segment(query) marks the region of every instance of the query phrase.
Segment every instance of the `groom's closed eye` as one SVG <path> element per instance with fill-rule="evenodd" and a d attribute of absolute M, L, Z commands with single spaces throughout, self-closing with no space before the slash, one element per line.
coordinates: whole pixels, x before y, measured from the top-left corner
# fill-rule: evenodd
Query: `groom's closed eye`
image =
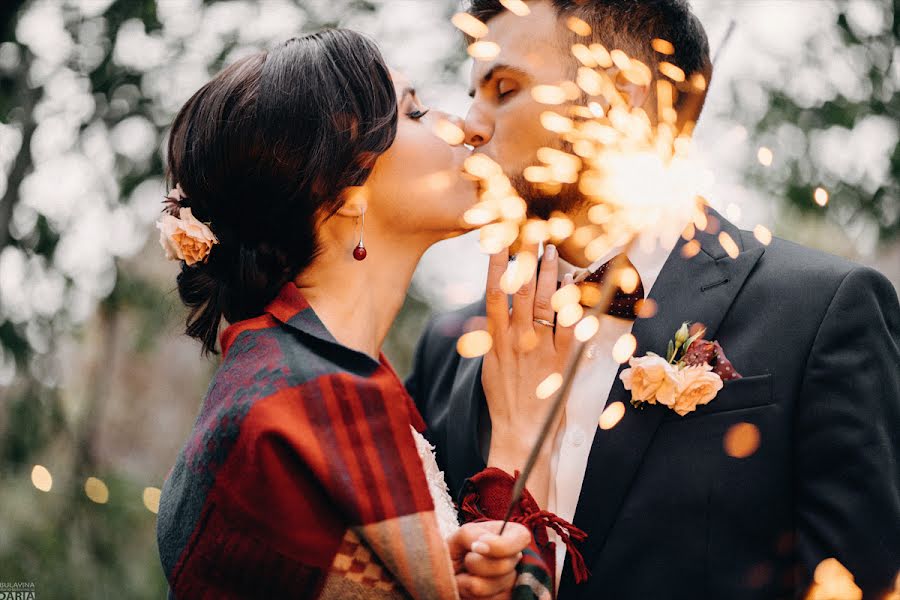
<path fill-rule="evenodd" d="M 525 86 L 530 79 L 527 73 L 520 68 L 504 64 L 498 64 L 491 68 L 481 77 L 477 90 L 482 91 L 500 101 L 508 99 Z M 469 93 L 470 97 L 474 98 L 476 94 L 476 89 L 471 89 Z"/>
<path fill-rule="evenodd" d="M 509 98 L 516 93 L 520 89 L 517 81 L 509 78 L 500 78 L 497 84 L 497 95 L 499 102 Z"/>

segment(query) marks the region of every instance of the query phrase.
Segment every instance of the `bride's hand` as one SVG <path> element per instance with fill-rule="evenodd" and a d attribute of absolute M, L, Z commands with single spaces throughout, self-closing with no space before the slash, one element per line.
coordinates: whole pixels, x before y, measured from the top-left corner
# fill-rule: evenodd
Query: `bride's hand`
<path fill-rule="evenodd" d="M 557 289 L 558 254 L 554 246 L 548 245 L 542 258 L 539 275 L 535 275 L 514 294 L 510 312 L 506 293 L 501 289 L 500 280 L 507 268 L 508 249 L 491 256 L 487 280 L 486 305 L 488 328 L 493 340 L 492 349 L 484 356 L 482 380 L 491 420 L 492 431 L 488 463 L 511 474 L 522 468 L 550 408 L 551 398 L 538 399 L 536 389 L 551 374 L 564 372 L 574 339 L 573 327 L 551 326 L 556 321 L 550 298 Z M 545 507 L 549 472 L 549 456 L 555 431 L 552 430 L 527 487 L 539 504 Z M 520 251 L 536 255 L 536 245 L 524 245 Z M 559 427 L 560 414 L 554 427 Z"/>
<path fill-rule="evenodd" d="M 484 521 L 464 524 L 447 540 L 453 564 L 461 600 L 478 599 L 500 600 L 509 598 L 516 578 L 515 568 L 522 556 L 522 551 L 531 543 L 531 535 L 526 527 L 518 523 L 508 522 L 502 536 L 497 535 L 503 522 L 499 521 Z"/>

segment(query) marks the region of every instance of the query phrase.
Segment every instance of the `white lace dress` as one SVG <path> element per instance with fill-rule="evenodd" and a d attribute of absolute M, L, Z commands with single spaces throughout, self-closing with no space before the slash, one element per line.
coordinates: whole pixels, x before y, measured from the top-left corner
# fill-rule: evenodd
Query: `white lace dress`
<path fill-rule="evenodd" d="M 434 503 L 437 520 L 442 537 L 446 539 L 459 528 L 457 512 L 449 492 L 443 473 L 438 467 L 434 452 L 434 448 L 415 428 L 411 428 L 421 462 L 425 473 L 429 491 Z"/>

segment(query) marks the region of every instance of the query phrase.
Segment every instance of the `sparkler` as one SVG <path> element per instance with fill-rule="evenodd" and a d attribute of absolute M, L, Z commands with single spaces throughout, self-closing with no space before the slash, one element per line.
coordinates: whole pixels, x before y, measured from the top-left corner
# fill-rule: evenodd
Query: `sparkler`
<path fill-rule="evenodd" d="M 472 155 L 465 164 L 466 171 L 483 182 L 480 201 L 465 213 L 464 220 L 471 226 L 481 226 L 481 250 L 492 254 L 521 240 L 531 243 L 572 240 L 592 262 L 612 249 L 619 249 L 604 280 L 586 300 L 576 288 L 559 290 L 552 300 L 559 325 L 576 327 L 576 345 L 563 373 L 550 374 L 536 389 L 540 398 L 552 398 L 550 409 L 516 484 L 500 531 L 501 535 L 524 490 L 541 448 L 553 431 L 585 353 L 584 348 L 599 329 L 599 317 L 607 311 L 617 288 L 634 289 L 638 282 L 637 273 L 629 266 L 626 254 L 636 243 L 649 250 L 658 242 L 672 248 L 680 234 L 687 239 L 685 256 L 696 254 L 700 245 L 692 239 L 696 229 L 706 229 L 707 221 L 699 191 L 706 175 L 691 155 L 692 121 L 679 123 L 676 101 L 678 94 L 687 94 L 682 106 L 683 114 L 694 115 L 708 83 L 701 73 L 688 74 L 669 61 L 659 60 L 655 81 L 649 66 L 617 49 L 608 50 L 602 44 L 573 44 L 571 51 L 581 64 L 574 82 L 535 86 L 531 91 L 534 100 L 548 107 L 540 116 L 542 127 L 561 136 L 563 147 L 538 149 L 538 163 L 525 169 L 522 176 L 545 195 L 557 195 L 564 185 L 577 185 L 580 193 L 593 203 L 587 214 L 589 224 L 576 228 L 566 214 L 553 214 L 549 220 L 524 220 L 525 204 L 497 164 L 484 155 Z M 606 69 L 615 66 L 628 81 L 638 85 L 655 85 L 657 94 L 656 123 L 640 108 L 631 107 Z M 537 266 L 536 256 L 521 256 L 509 266 L 500 283 L 505 292 L 512 294 L 532 277 Z M 459 352 L 475 357 L 490 350 L 492 341 L 471 333 L 460 339 Z M 617 361 L 624 364 L 635 352 L 636 341 L 629 333 L 616 343 L 612 353 Z M 625 413 L 625 406 L 616 402 L 602 413 L 599 424 L 604 430 L 615 426 Z M 655 38 L 650 45 L 664 58 L 675 52 L 671 42 Z M 587 23 L 569 20 L 566 26 L 581 37 L 591 34 Z M 729 255 L 737 255 L 737 244 L 724 232 L 718 240 Z M 694 221 L 686 231 L 672 231 L 672 224 Z M 478 60 L 486 56 L 473 44 L 469 52 Z M 732 21 L 722 41 L 724 46 L 735 27 Z M 756 237 L 772 239 L 764 227 Z M 478 30 L 477 24 L 465 23 L 466 30 Z M 647 305 L 643 317 L 652 314 L 653 305 Z"/>

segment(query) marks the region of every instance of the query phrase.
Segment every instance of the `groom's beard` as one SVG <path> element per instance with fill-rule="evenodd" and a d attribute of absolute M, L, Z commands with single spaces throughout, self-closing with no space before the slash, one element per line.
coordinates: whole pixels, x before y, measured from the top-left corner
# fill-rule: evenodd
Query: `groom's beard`
<path fill-rule="evenodd" d="M 550 219 L 552 212 L 560 212 L 568 215 L 573 214 L 581 208 L 587 200 L 578 188 L 578 184 L 562 184 L 559 192 L 555 194 L 548 194 L 538 185 L 528 181 L 520 173 L 510 177 L 510 181 L 517 192 L 527 204 L 529 216 L 545 220 Z"/>
<path fill-rule="evenodd" d="M 528 216 L 548 220 L 553 212 L 560 212 L 568 215 L 572 215 L 582 208 L 588 200 L 579 190 L 578 183 L 563 183 L 557 193 L 549 193 L 539 185 L 526 180 L 521 171 L 509 177 L 511 184 L 526 203 L 528 210 Z M 572 143 L 557 137 L 550 140 L 545 145 L 570 154 L 574 154 Z"/>

